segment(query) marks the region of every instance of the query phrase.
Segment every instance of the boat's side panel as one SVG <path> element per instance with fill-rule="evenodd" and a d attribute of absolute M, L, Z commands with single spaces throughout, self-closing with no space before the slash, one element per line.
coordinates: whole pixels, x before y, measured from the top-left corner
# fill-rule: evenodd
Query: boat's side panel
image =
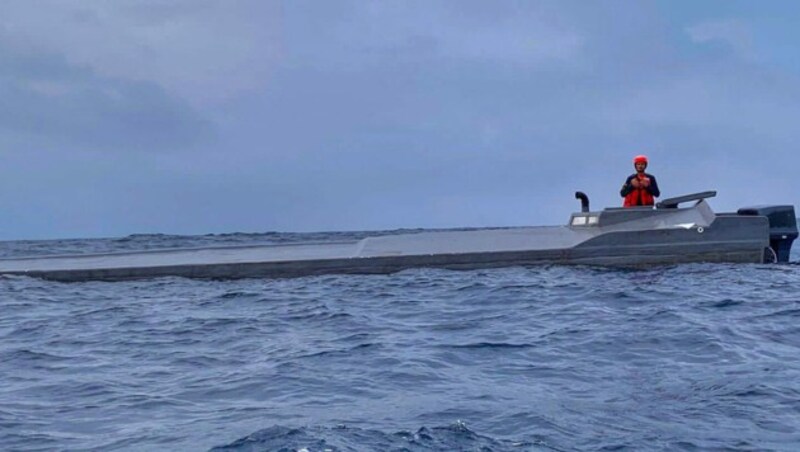
<path fill-rule="evenodd" d="M 574 229 L 563 226 L 545 226 L 541 227 L 514 228 L 462 231 L 440 231 L 372 237 L 363 240 L 357 253 L 357 257 L 369 257 L 425 255 L 433 254 L 440 255 L 488 253 L 497 253 L 509 251 L 550 250 L 570 248 L 597 235 L 599 231 L 590 228 Z"/>
<path fill-rule="evenodd" d="M 606 230 L 635 230 L 658 229 L 666 226 L 680 224 L 692 224 L 707 226 L 715 220 L 715 214 L 704 200 L 700 202 L 692 207 L 673 209 L 629 208 L 612 208 L 599 212 L 599 222 L 598 226 Z"/>
<path fill-rule="evenodd" d="M 220 279 L 267 277 L 293 277 L 328 274 L 382 274 L 420 267 L 459 269 L 476 269 L 547 263 L 635 266 L 692 262 L 762 262 L 765 248 L 769 245 L 768 221 L 765 217 L 719 216 L 709 225 L 626 231 L 620 230 L 604 233 L 599 229 L 587 229 L 580 233 L 563 228 L 502 232 L 497 240 L 492 240 L 492 234 L 431 234 L 419 237 L 403 237 L 372 243 L 370 247 L 353 252 L 353 244 L 327 245 L 320 251 L 295 254 L 290 246 L 277 258 L 271 250 L 249 249 L 244 260 L 241 249 L 224 260 L 210 261 L 191 255 L 162 253 L 159 260 L 144 256 L 105 257 L 94 264 L 76 268 L 66 268 L 70 260 L 54 266 L 54 260 L 42 263 L 17 261 L 18 268 L 2 270 L 6 274 L 21 274 L 62 281 L 106 280 L 111 281 L 169 276 Z M 457 247 L 437 241 L 448 237 L 460 240 Z M 577 245 L 565 247 L 553 247 L 559 240 Z M 549 238 L 555 238 L 547 248 L 540 245 Z"/>
<path fill-rule="evenodd" d="M 744 262 L 759 263 L 763 261 L 765 248 L 769 246 L 769 224 L 765 217 L 722 217 L 717 218 L 708 226 L 605 233 L 575 247 L 572 257 L 576 262 L 615 265 L 620 262 L 628 263 L 634 265 L 656 263 L 706 262 Z"/>
<path fill-rule="evenodd" d="M 93 270 L 129 268 L 133 267 L 152 268 L 160 267 L 171 268 L 186 266 L 201 266 L 207 264 L 219 264 L 223 265 L 245 263 L 340 259 L 356 256 L 359 241 L 298 244 L 278 244 L 247 246 L 214 247 L 183 249 L 152 250 L 139 252 L 123 252 L 96 254 L 48 256 L 0 259 L 0 274 L 17 274 L 23 271 L 39 271 L 48 272 L 60 270 Z"/>
<path fill-rule="evenodd" d="M 296 277 L 329 274 L 386 274 L 417 267 L 459 269 L 471 269 L 505 267 L 515 265 L 527 265 L 546 262 L 567 262 L 568 250 L 548 250 L 544 251 L 513 251 L 486 253 L 431 254 L 417 255 L 348 258 L 296 261 L 200 264 L 190 265 L 56 270 L 22 271 L 5 272 L 5 274 L 18 274 L 65 282 L 94 280 L 105 281 L 115 281 L 169 276 L 193 278 L 220 279 L 254 278 L 267 277 L 273 278 Z"/>

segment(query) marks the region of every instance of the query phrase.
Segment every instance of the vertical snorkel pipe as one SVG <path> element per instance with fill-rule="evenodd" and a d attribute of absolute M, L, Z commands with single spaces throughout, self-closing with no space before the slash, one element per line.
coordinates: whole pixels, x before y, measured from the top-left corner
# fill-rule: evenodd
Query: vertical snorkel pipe
<path fill-rule="evenodd" d="M 589 201 L 587 195 L 582 192 L 578 191 L 576 192 L 575 193 L 575 198 L 580 200 L 581 202 L 581 212 L 582 212 L 586 213 L 590 211 L 589 206 Z"/>

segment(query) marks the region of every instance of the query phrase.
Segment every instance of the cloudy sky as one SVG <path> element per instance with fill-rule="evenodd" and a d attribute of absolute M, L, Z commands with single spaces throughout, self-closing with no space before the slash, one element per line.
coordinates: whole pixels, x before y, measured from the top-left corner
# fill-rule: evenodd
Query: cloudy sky
<path fill-rule="evenodd" d="M 125 236 L 134 233 L 197 234 L 235 232 L 358 230 L 402 228 L 563 224 L 579 206 L 572 193 L 587 191 L 595 208 L 622 203 L 617 193 L 636 154 L 647 154 L 665 197 L 716 188 L 719 194 L 712 204 L 718 212 L 761 203 L 800 203 L 798 172 L 800 141 L 800 3 L 793 1 L 485 1 L 45 0 L 1 0 L 0 15 L 0 239 Z"/>

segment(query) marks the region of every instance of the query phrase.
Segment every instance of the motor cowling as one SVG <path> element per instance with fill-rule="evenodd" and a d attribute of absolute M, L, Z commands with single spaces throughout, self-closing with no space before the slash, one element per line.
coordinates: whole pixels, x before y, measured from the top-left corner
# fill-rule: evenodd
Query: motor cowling
<path fill-rule="evenodd" d="M 769 223 L 770 247 L 774 253 L 777 262 L 788 262 L 793 241 L 798 237 L 797 219 L 795 214 L 794 207 L 790 205 L 772 205 L 768 206 L 763 206 L 747 207 L 739 209 L 737 213 L 740 215 L 755 216 L 762 216 L 767 217 Z"/>

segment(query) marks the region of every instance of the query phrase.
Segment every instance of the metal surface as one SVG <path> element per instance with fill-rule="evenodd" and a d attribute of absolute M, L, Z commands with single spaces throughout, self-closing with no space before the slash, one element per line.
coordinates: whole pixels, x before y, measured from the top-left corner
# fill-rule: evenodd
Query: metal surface
<path fill-rule="evenodd" d="M 229 247 L 7 259 L 0 260 L 0 274 L 20 274 L 62 281 L 106 280 L 110 281 L 167 276 L 202 278 L 291 277 L 336 273 L 389 273 L 416 267 L 471 269 L 547 263 L 637 266 L 689 262 L 762 262 L 765 248 L 769 245 L 768 220 L 762 216 L 716 215 L 702 198 L 696 205 L 686 208 L 654 209 L 650 208 L 608 209 L 597 212 L 573 213 L 567 226 L 531 227 L 482 230 L 426 232 L 372 237 L 352 242 Z"/>

